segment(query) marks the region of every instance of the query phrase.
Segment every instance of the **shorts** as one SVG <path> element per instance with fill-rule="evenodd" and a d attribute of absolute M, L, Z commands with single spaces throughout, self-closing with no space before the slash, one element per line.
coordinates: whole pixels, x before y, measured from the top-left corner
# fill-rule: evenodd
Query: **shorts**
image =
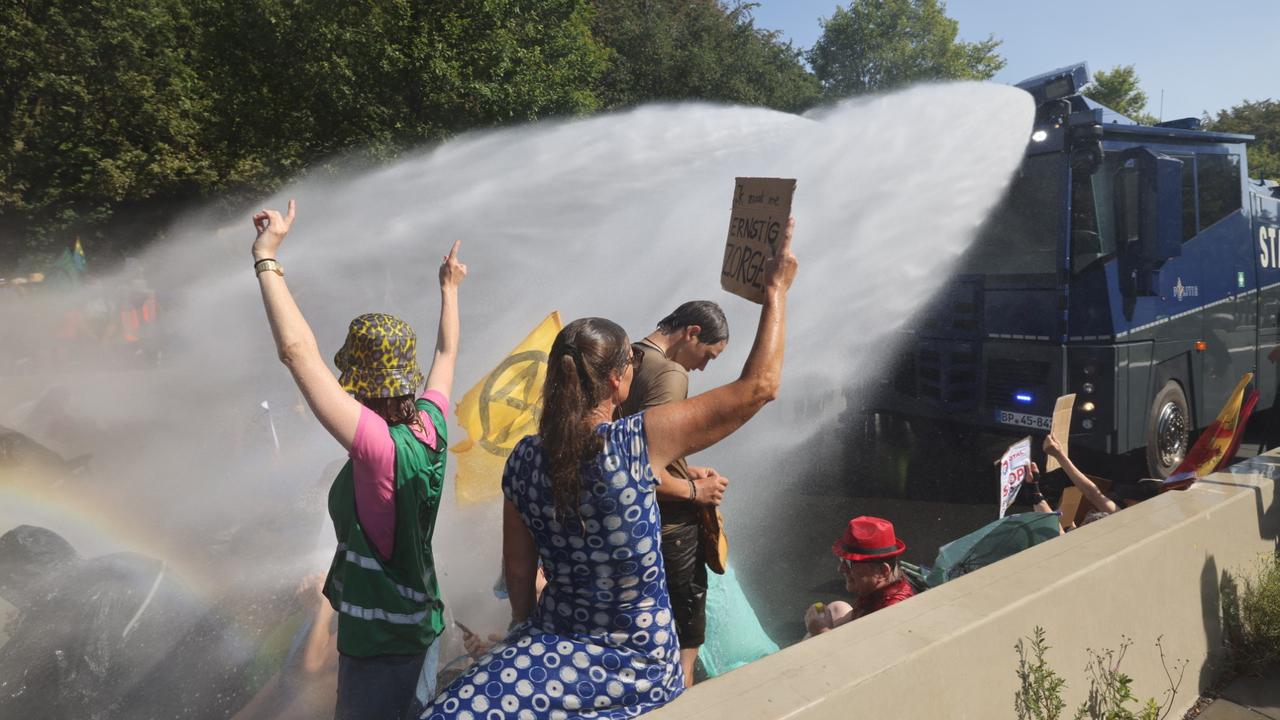
<path fill-rule="evenodd" d="M 696 522 L 664 525 L 662 529 L 662 551 L 672 609 L 680 647 L 684 649 L 697 648 L 704 644 L 706 623 L 707 571 L 702 550 L 700 525 Z"/>

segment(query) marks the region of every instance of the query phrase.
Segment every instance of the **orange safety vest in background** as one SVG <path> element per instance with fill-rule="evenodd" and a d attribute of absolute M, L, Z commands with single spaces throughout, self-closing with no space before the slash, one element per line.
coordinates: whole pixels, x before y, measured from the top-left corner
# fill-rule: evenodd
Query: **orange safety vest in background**
<path fill-rule="evenodd" d="M 154 293 L 150 294 L 140 307 L 130 307 L 121 311 L 121 318 L 122 336 L 125 341 L 130 343 L 139 342 L 141 325 L 145 324 L 149 325 L 155 322 L 158 310 Z"/>

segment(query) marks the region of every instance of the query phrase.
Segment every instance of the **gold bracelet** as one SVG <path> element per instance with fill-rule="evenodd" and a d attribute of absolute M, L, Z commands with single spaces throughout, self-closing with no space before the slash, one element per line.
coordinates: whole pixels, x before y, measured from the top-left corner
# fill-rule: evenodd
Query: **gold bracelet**
<path fill-rule="evenodd" d="M 282 265 L 276 260 L 272 258 L 264 258 L 254 263 L 255 274 L 260 274 L 265 271 L 270 271 L 274 272 L 281 277 L 285 277 Z"/>

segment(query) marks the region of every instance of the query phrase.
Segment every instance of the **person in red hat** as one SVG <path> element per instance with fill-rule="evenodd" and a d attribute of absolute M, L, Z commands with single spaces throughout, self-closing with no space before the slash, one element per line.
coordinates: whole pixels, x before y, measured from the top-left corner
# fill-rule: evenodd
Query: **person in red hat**
<path fill-rule="evenodd" d="M 855 604 L 839 602 L 826 605 L 816 604 L 806 612 L 805 621 L 810 634 L 820 634 L 853 620 L 902 601 L 913 596 L 915 592 L 900 570 L 898 558 L 906 549 L 905 543 L 896 536 L 892 523 L 885 519 L 868 516 L 859 516 L 850 520 L 842 537 L 833 543 L 832 550 L 839 560 L 838 570 L 844 579 L 847 590 L 856 596 Z"/>

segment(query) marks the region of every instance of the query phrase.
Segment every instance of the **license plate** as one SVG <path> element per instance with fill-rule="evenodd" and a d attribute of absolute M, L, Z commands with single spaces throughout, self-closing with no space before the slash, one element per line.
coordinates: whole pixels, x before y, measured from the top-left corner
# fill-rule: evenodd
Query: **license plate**
<path fill-rule="evenodd" d="M 1041 416 L 1023 413 L 1019 413 L 1003 410 L 996 410 L 996 421 L 1002 424 L 1012 425 L 1047 431 L 1051 429 L 1052 422 L 1052 418 L 1048 416 Z"/>

